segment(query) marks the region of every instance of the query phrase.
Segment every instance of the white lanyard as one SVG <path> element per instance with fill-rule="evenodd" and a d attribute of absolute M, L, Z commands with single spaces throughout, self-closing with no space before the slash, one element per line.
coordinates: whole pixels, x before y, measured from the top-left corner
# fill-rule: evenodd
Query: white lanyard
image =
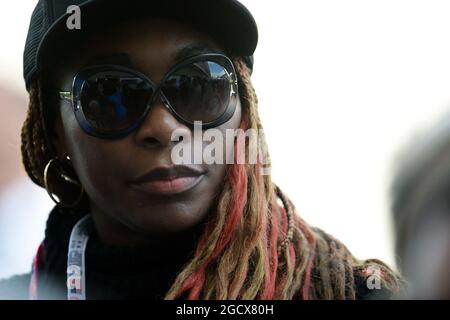
<path fill-rule="evenodd" d="M 68 300 L 86 300 L 86 288 L 85 265 L 85 252 L 88 240 L 93 228 L 93 223 L 91 215 L 89 213 L 76 223 L 71 232 L 68 251 L 67 272 L 67 296 Z"/>

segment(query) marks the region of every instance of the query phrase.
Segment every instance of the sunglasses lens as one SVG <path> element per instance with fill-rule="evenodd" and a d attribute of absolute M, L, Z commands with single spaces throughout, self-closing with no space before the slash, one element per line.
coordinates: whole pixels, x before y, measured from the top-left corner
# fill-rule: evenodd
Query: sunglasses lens
<path fill-rule="evenodd" d="M 86 80 L 83 85 L 80 98 L 84 116 L 92 128 L 101 133 L 113 133 L 130 128 L 139 120 L 144 113 L 149 99 L 153 92 L 153 90 L 147 82 L 135 75 L 119 71 L 109 71 L 105 72 L 97 73 Z"/>
<path fill-rule="evenodd" d="M 202 123 L 211 123 L 218 119 L 228 110 L 231 100 L 235 101 L 233 94 L 236 90 L 230 66 L 228 69 L 217 62 L 211 61 L 200 61 L 184 66 L 178 69 L 168 77 L 161 88 L 162 93 L 169 102 L 174 111 L 183 119 L 191 123 L 195 121 L 202 121 Z"/>

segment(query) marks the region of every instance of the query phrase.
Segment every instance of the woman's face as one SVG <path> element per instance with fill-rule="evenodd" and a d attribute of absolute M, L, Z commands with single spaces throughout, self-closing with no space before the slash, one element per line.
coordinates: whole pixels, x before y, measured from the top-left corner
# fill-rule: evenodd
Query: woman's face
<path fill-rule="evenodd" d="M 154 193 L 151 188 L 137 187 L 132 182 L 137 178 L 156 168 L 172 166 L 171 153 L 177 142 L 170 141 L 173 131 L 178 129 L 191 130 L 177 121 L 174 117 L 164 106 L 161 99 L 157 99 L 141 126 L 126 137 L 113 140 L 104 140 L 87 135 L 80 127 L 68 102 L 60 101 L 60 119 L 56 120 L 57 145 L 59 156 L 69 155 L 75 170 L 90 200 L 92 214 L 100 237 L 106 242 L 114 244 L 131 244 L 145 242 L 153 237 L 181 234 L 197 228 L 214 206 L 215 198 L 223 185 L 227 164 L 199 165 L 188 165 L 203 174 L 197 184 L 185 191 L 176 193 Z M 60 89 L 70 92 L 73 75 L 82 67 L 92 64 L 123 64 L 144 74 L 157 84 L 169 69 L 177 62 L 176 56 L 200 44 L 214 51 L 223 51 L 219 44 L 207 35 L 184 25 L 172 21 L 157 20 L 153 21 L 133 21 L 97 32 L 75 49 L 68 58 L 61 62 L 55 73 L 55 79 Z M 241 106 L 239 102 L 236 111 L 229 121 L 217 128 L 225 135 L 225 129 L 238 129 L 241 119 Z"/>

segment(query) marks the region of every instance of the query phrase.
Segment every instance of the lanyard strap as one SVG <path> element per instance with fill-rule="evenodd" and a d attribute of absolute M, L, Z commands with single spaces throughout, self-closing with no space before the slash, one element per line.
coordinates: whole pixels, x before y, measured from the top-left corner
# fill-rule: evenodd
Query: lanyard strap
<path fill-rule="evenodd" d="M 67 296 L 68 300 L 86 300 L 86 289 L 85 266 L 85 252 L 89 236 L 93 229 L 93 225 L 91 215 L 88 214 L 78 221 L 76 225 L 73 227 L 70 238 L 68 251 L 67 272 Z"/>
<path fill-rule="evenodd" d="M 89 236 L 93 229 L 93 223 L 90 215 L 86 215 L 73 227 L 69 242 L 67 272 L 67 294 L 68 300 L 86 300 L 85 261 L 85 251 L 89 237 Z M 31 276 L 29 288 L 29 300 L 38 300 L 38 278 L 39 266 L 43 263 L 44 257 L 44 242 L 42 242 L 39 247 L 37 252 L 33 260 Z"/>

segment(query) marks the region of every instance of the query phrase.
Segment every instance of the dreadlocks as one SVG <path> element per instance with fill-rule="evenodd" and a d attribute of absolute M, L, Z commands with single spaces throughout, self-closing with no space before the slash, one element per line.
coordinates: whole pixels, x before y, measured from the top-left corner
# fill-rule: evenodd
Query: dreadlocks
<path fill-rule="evenodd" d="M 202 233 L 193 255 L 181 269 L 166 295 L 165 299 L 324 299 L 356 299 L 354 280 L 355 275 L 367 276 L 368 267 L 376 267 L 380 272 L 381 285 L 395 294 L 400 288 L 400 279 L 387 265 L 377 260 L 357 261 L 343 244 L 321 230 L 310 226 L 297 214 L 294 205 L 272 181 L 270 175 L 261 175 L 261 163 L 251 164 L 240 164 L 229 164 L 223 188 L 217 198 L 217 204 Z M 29 89 L 30 99 L 27 117 L 22 130 L 22 153 L 24 166 L 29 176 L 37 184 L 43 187 L 43 175 L 45 166 L 52 156 L 45 126 L 43 90 L 40 82 L 36 80 Z M 257 97 L 251 83 L 249 71 L 241 57 L 233 59 L 239 78 L 240 96 L 243 112 L 240 128 L 244 130 L 250 129 L 263 130 L 257 110 Z M 262 139 L 258 145 L 258 154 L 268 155 L 267 143 Z M 240 140 L 234 146 L 236 151 Z M 247 154 L 249 146 L 245 146 Z"/>
<path fill-rule="evenodd" d="M 31 86 L 29 92 L 29 105 L 26 119 L 22 127 L 21 138 L 22 141 L 21 148 L 23 162 L 25 169 L 32 181 L 40 186 L 44 187 L 44 181 L 43 174 L 46 163 L 50 160 L 48 152 L 47 144 L 44 140 L 44 129 L 42 88 L 39 81 L 35 81 Z"/>

